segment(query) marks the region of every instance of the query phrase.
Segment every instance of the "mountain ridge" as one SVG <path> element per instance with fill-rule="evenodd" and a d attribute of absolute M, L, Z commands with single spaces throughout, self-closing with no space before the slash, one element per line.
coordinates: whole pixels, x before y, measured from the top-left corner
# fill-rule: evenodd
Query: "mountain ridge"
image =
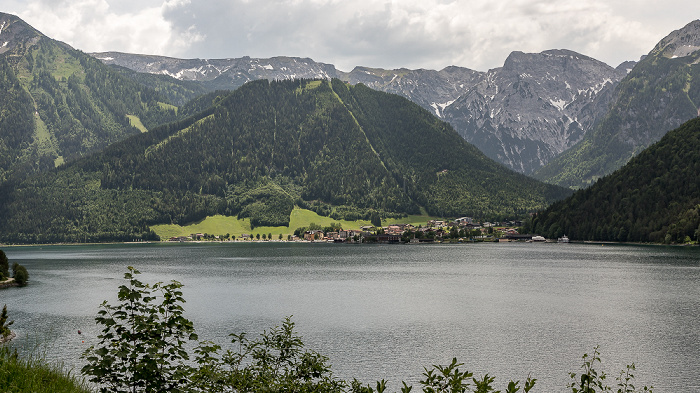
<path fill-rule="evenodd" d="M 700 20 L 696 20 L 670 34 L 659 42 L 632 70 L 615 88 L 610 108 L 599 124 L 576 145 L 537 171 L 535 177 L 548 182 L 574 188 L 584 187 L 615 170 L 652 143 L 658 141 L 665 133 L 700 114 Z"/>
<path fill-rule="evenodd" d="M 530 173 L 581 139 L 577 132 L 570 141 L 566 138 L 574 133 L 565 129 L 573 122 L 584 133 L 603 115 L 598 113 L 605 108 L 607 95 L 603 94 L 591 107 L 597 108 L 594 113 L 581 114 L 582 120 L 578 123 L 579 110 L 565 115 L 577 120 L 568 120 L 559 114 L 533 104 L 529 107 L 542 121 L 525 128 L 504 125 L 509 120 L 498 118 L 498 114 L 507 112 L 507 102 L 493 103 L 484 101 L 478 105 L 455 108 L 455 104 L 483 84 L 498 78 L 494 75 L 512 70 L 515 59 L 526 56 L 543 58 L 539 63 L 556 62 L 557 57 L 568 57 L 583 64 L 579 69 L 586 69 L 586 63 L 597 63 L 598 80 L 575 84 L 578 90 L 595 90 L 593 94 L 579 98 L 579 106 L 584 107 L 594 101 L 601 90 L 593 87 L 608 81 L 614 85 L 624 76 L 627 70 L 615 69 L 587 56 L 566 50 L 551 50 L 537 54 L 511 53 L 502 67 L 483 72 L 457 66 L 448 66 L 439 71 L 423 69 L 414 70 L 403 68 L 391 70 L 359 66 L 348 72 L 337 70 L 332 64 L 318 63 L 308 58 L 278 57 L 259 59 L 247 57 L 223 59 L 177 59 L 160 56 L 135 55 L 117 52 L 92 53 L 91 55 L 109 64 L 122 66 L 141 72 L 170 75 L 179 79 L 196 81 L 210 89 L 234 89 L 246 82 L 257 79 L 280 80 L 300 77 L 309 78 L 340 79 L 353 84 L 362 83 L 374 89 L 404 96 L 431 111 L 437 116 L 450 122 L 467 141 L 474 143 L 492 158 L 519 172 Z M 475 119 L 484 118 L 496 113 L 495 126 L 475 126 Z M 540 91 L 538 98 L 559 103 L 561 98 L 552 99 L 546 92 Z M 545 123 L 570 123 L 557 130 Z M 522 69 L 521 74 L 535 74 L 537 70 Z M 576 81 L 576 76 L 570 72 L 564 77 Z M 533 148 L 533 154 L 522 151 Z M 528 64 L 519 64 L 521 69 Z M 508 86 L 498 86 L 502 90 Z"/>
<path fill-rule="evenodd" d="M 551 50 L 538 53 L 511 52 L 502 67 L 490 70 L 485 78 L 444 110 L 445 119 L 451 123 L 466 140 L 476 145 L 489 156 L 520 172 L 529 174 L 579 141 L 605 113 L 609 97 L 609 92 L 626 74 L 592 58 L 567 50 Z"/>

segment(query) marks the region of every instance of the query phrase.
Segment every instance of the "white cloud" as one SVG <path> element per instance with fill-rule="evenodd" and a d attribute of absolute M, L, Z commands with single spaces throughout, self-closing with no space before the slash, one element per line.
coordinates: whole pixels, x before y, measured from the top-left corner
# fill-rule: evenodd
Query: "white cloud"
<path fill-rule="evenodd" d="M 157 2 L 146 0 L 137 2 L 133 1 L 111 2 L 118 5 L 116 8 L 106 0 L 89 0 L 69 1 L 34 0 L 24 3 L 22 8 L 14 12 L 47 36 L 63 41 L 78 49 L 88 52 L 114 50 L 138 53 L 159 53 L 182 52 L 201 39 L 197 34 L 173 36 L 171 25 L 163 16 L 163 10 L 166 6 Z M 130 8 L 125 7 L 125 3 L 132 3 Z"/>
<path fill-rule="evenodd" d="M 511 51 L 537 52 L 557 48 L 570 49 L 606 62 L 614 66 L 625 60 L 635 60 L 649 51 L 664 36 L 690 22 L 690 17 L 700 15 L 700 3 L 683 0 L 668 0 L 662 3 L 649 0 L 591 0 L 583 2 L 578 0 L 420 0 L 100 0 L 9 0 L 9 9 L 46 34 L 87 52 L 111 50 L 185 57 L 267 57 L 280 55 L 299 56 L 333 64 L 347 72 L 356 65 L 390 68 L 398 67 L 439 69 L 448 65 L 458 65 L 481 70 L 500 66 Z"/>

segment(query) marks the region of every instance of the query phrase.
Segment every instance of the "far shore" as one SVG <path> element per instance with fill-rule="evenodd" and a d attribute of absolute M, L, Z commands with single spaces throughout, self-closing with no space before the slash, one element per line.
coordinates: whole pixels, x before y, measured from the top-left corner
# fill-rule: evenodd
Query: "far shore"
<path fill-rule="evenodd" d="M 239 244 L 262 243 L 326 244 L 328 242 L 324 240 L 313 241 L 303 240 L 258 240 L 251 239 L 247 240 L 194 240 L 182 242 L 168 241 L 169 240 L 151 241 L 121 242 L 77 243 L 52 243 L 30 244 L 0 244 L 0 249 L 6 247 L 25 247 L 48 246 L 83 246 L 106 245 L 121 245 L 156 244 Z M 604 245 L 620 245 L 653 246 L 689 247 L 700 246 L 698 243 L 671 244 L 656 243 L 634 242 L 599 241 L 591 240 L 584 241 L 576 240 L 572 240 L 569 244 Z M 504 243 L 494 240 L 474 242 L 466 241 L 460 242 L 446 240 L 448 241 L 437 241 L 424 244 L 465 244 L 488 243 Z M 17 286 L 17 283 L 6 281 L 0 282 L 0 289 L 12 286 Z M 547 239 L 547 241 L 540 243 L 557 243 L 556 239 Z M 377 243 L 351 243 L 356 245 L 367 244 L 379 244 Z M 527 243 L 523 241 L 512 241 L 506 243 Z M 14 281 L 11 277 L 9 280 Z"/>

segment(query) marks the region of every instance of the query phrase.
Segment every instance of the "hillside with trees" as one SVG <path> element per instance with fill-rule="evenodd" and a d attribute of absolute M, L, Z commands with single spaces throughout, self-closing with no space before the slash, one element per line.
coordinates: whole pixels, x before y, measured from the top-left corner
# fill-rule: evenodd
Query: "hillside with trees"
<path fill-rule="evenodd" d="M 578 240 L 683 243 L 698 241 L 700 236 L 700 141 L 700 117 L 683 124 L 680 128 L 670 132 L 659 141 L 642 152 L 621 169 L 602 179 L 589 188 L 578 191 L 570 197 L 554 204 L 547 209 L 535 215 L 527 230 L 555 239 L 565 234 L 570 238 Z"/>
<path fill-rule="evenodd" d="M 373 213 L 385 218 L 425 212 L 436 216 L 515 217 L 540 209 L 570 192 L 518 174 L 489 159 L 465 141 L 447 124 L 407 99 L 334 80 L 260 81 L 252 82 L 227 95 L 213 95 L 203 100 L 214 105 L 191 117 L 127 139 L 98 153 L 0 191 L 2 240 L 16 242 L 131 240 L 155 238 L 147 226 L 159 223 L 185 224 L 216 214 L 250 218 L 253 226 L 285 226 L 295 205 L 338 219 L 369 219 Z"/>
<path fill-rule="evenodd" d="M 176 109 L 167 98 L 178 99 L 174 85 L 147 87 L 136 80 L 126 77 L 95 59 L 60 42 L 48 38 L 15 16 L 0 13 L 5 44 L 0 52 L 0 108 L 0 183 L 14 177 L 20 178 L 28 174 L 46 170 L 104 148 L 110 144 L 140 132 L 133 124 L 137 120 L 147 129 L 176 119 Z"/>

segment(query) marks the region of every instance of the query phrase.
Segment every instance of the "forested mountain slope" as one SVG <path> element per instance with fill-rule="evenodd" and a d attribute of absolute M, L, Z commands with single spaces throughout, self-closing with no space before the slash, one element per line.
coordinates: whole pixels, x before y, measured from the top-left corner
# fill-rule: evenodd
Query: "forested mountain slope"
<path fill-rule="evenodd" d="M 1 238 L 7 241 L 63 241 L 150 238 L 148 226 L 157 223 L 188 223 L 216 213 L 251 218 L 252 225 L 286 225 L 295 204 L 336 218 L 357 219 L 375 212 L 386 217 L 418 212 L 421 208 L 440 216 L 511 217 L 539 209 L 568 194 L 567 190 L 520 175 L 494 162 L 462 139 L 449 125 L 404 98 L 336 80 L 252 82 L 227 95 L 213 99 L 214 106 L 184 121 L 157 128 L 108 147 L 105 151 L 39 176 L 35 176 L 2 193 Z"/>
<path fill-rule="evenodd" d="M 640 61 L 630 73 L 617 85 L 611 108 L 598 126 L 576 145 L 538 171 L 535 175 L 538 179 L 568 187 L 586 187 L 599 178 L 619 168 L 635 155 L 651 144 L 659 140 L 665 133 L 700 114 L 700 20 L 696 20 L 683 28 L 672 33 L 657 44 L 647 57 Z"/>
<path fill-rule="evenodd" d="M 0 113 L 0 184 L 14 175 L 21 177 L 27 174 L 51 168 L 64 162 L 101 149 L 110 144 L 140 132 L 132 124 L 137 118 L 148 128 L 173 120 L 175 115 L 174 108 L 162 105 L 163 97 L 155 91 L 122 76 L 97 60 L 62 43 L 46 37 L 13 15 L 0 13 L 0 36 L 4 44 L 0 51 Z"/>
<path fill-rule="evenodd" d="M 601 179 L 591 187 L 578 191 L 570 197 L 554 204 L 534 217 L 529 229 L 552 239 L 566 234 L 571 239 L 584 240 L 681 243 L 698 240 L 700 233 L 700 155 L 700 117 L 683 124 L 680 128 L 666 134 L 660 141 L 643 151 L 618 171 Z"/>

